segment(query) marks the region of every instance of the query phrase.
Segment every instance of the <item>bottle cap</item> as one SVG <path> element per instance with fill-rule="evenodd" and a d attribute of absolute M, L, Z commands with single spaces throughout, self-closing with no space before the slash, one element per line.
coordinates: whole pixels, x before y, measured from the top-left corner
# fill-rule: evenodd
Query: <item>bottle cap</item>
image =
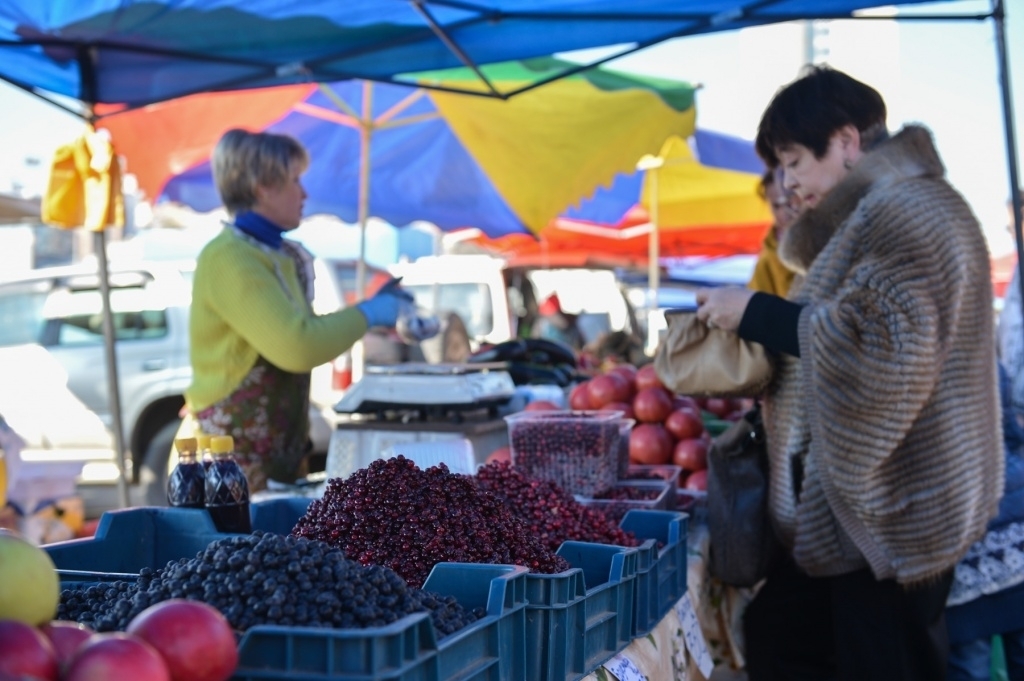
<path fill-rule="evenodd" d="M 210 447 L 212 453 L 216 454 L 231 453 L 234 449 L 234 445 L 232 436 L 211 436 Z"/>
<path fill-rule="evenodd" d="M 198 434 L 196 437 L 198 444 L 199 449 L 205 451 L 210 449 L 211 436 L 204 434 Z"/>
<path fill-rule="evenodd" d="M 187 452 L 194 453 L 197 451 L 197 438 L 187 437 L 185 438 L 178 438 L 174 440 L 174 446 L 179 453 L 183 453 Z"/>

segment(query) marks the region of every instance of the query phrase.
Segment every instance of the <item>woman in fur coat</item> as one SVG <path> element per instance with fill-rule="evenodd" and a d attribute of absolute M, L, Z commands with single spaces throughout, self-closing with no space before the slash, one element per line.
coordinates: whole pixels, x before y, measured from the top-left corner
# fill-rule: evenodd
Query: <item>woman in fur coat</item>
<path fill-rule="evenodd" d="M 788 299 L 740 288 L 700 290 L 698 318 L 765 345 L 776 357 L 776 376 L 763 401 L 770 466 L 770 512 L 787 557 L 771 570 L 747 611 L 744 620 L 750 681 L 812 679 L 929 681 L 945 678 L 948 647 L 943 613 L 955 566 L 996 513 L 1003 483 L 1003 452 L 1000 434 L 989 257 L 980 226 L 962 197 L 947 182 L 929 131 L 912 125 L 890 136 L 885 126 L 886 108 L 879 92 L 839 71 L 818 66 L 778 92 L 761 117 L 756 148 L 770 168 L 782 168 L 784 187 L 796 193 L 805 209 L 780 243 L 780 256 L 803 280 Z"/>

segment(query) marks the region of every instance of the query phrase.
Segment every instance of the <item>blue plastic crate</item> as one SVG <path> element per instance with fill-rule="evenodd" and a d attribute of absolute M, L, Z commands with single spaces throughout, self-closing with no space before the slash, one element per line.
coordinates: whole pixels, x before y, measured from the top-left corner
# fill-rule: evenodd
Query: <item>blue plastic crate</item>
<path fill-rule="evenodd" d="M 526 568 L 518 566 L 438 563 L 424 583 L 424 589 L 453 596 L 467 608 L 484 607 L 487 615 L 467 627 L 439 641 L 427 613 L 410 615 L 385 627 L 346 630 L 267 626 L 255 627 L 246 632 L 240 643 L 239 666 L 233 678 L 237 681 L 273 680 L 282 681 L 525 681 L 526 645 L 525 632 Z"/>
<path fill-rule="evenodd" d="M 526 645 L 525 622 L 527 568 L 519 566 L 453 563 L 438 563 L 432 570 L 423 586 L 425 590 L 453 596 L 466 608 L 483 607 L 488 616 L 439 642 L 437 658 L 437 678 L 441 681 L 530 681 L 526 675 Z M 488 590 L 480 588 L 487 579 L 490 585 Z"/>
<path fill-rule="evenodd" d="M 308 497 L 281 497 L 250 503 L 250 510 L 252 529 L 283 535 L 289 535 L 298 521 L 306 512 L 312 499 Z"/>
<path fill-rule="evenodd" d="M 207 547 L 209 543 L 221 537 L 207 512 L 201 509 L 142 507 L 105 512 L 102 516 L 94 537 L 54 543 L 44 547 L 52 559 L 65 586 L 75 583 L 134 579 L 142 567 L 158 568 L 178 559 L 193 557 Z"/>
<path fill-rule="evenodd" d="M 637 578 L 634 582 L 636 593 L 632 636 L 643 636 L 650 632 L 686 591 L 687 566 L 686 561 L 686 514 L 675 512 L 630 510 L 619 525 L 625 530 L 632 532 L 642 543 L 638 550 Z"/>
<path fill-rule="evenodd" d="M 569 570 L 555 575 L 531 574 L 527 576 L 527 642 L 529 651 L 527 678 L 531 681 L 570 681 L 581 678 L 625 647 L 632 638 L 632 627 L 637 549 L 590 543 L 567 541 L 557 550 L 573 567 Z"/>

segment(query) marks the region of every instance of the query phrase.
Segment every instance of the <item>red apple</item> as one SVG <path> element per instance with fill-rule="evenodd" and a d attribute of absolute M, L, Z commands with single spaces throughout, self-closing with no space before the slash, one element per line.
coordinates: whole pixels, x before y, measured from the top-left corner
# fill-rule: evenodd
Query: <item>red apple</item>
<path fill-rule="evenodd" d="M 15 678 L 28 677 L 42 681 L 56 681 L 59 677 L 59 671 L 56 652 L 47 637 L 36 628 L 23 622 L 14 620 L 0 620 L 0 675 L 5 674 Z"/>
<path fill-rule="evenodd" d="M 587 394 L 589 404 L 591 409 L 599 409 L 607 403 L 617 401 L 622 402 L 630 392 L 624 380 L 620 376 L 612 374 L 606 374 L 595 377 L 588 382 Z"/>
<path fill-rule="evenodd" d="M 629 460 L 633 463 L 643 465 L 660 465 L 668 463 L 672 455 L 672 438 L 661 424 L 643 423 L 634 426 L 630 434 L 629 445 Z"/>
<path fill-rule="evenodd" d="M 147 643 L 136 637 L 125 633 L 99 633 L 93 635 L 80 648 L 72 660 L 63 681 L 112 681 L 116 679 L 130 679 L 134 681 L 172 681 L 166 664 L 157 651 Z"/>
<path fill-rule="evenodd" d="M 569 396 L 569 405 L 572 410 L 587 410 L 591 408 L 589 400 L 587 383 L 590 381 L 586 381 L 578 384 L 571 389 Z"/>
<path fill-rule="evenodd" d="M 653 423 L 663 423 L 672 411 L 672 403 L 668 393 L 661 387 L 649 387 L 639 390 L 633 401 L 633 409 L 637 419 L 644 422 Z"/>
<path fill-rule="evenodd" d="M 720 419 L 725 417 L 728 414 L 733 411 L 733 407 L 729 400 L 724 398 L 706 398 L 704 409 L 713 414 Z"/>
<path fill-rule="evenodd" d="M 556 404 L 547 400 L 536 400 L 531 402 L 530 402 L 524 407 L 523 411 L 541 411 L 558 410 L 561 408 Z"/>
<path fill-rule="evenodd" d="M 681 440 L 675 444 L 672 458 L 674 465 L 680 466 L 683 470 L 692 472 L 707 469 L 707 461 L 708 447 L 702 439 L 698 438 Z"/>
<path fill-rule="evenodd" d="M 171 599 L 151 606 L 135 617 L 128 625 L 127 632 L 147 642 L 163 657 L 173 681 L 225 681 L 231 677 L 238 665 L 238 652 L 233 631 L 228 621 L 220 611 L 205 603 L 180 599 Z"/>
<path fill-rule="evenodd" d="M 646 364 L 638 369 L 634 381 L 638 392 L 646 388 L 656 387 L 661 388 L 665 387 L 656 372 L 653 364 Z"/>
<path fill-rule="evenodd" d="M 62 672 L 66 671 L 68 665 L 71 659 L 84 642 L 94 634 L 93 630 L 79 623 L 70 621 L 55 620 L 42 625 L 39 629 L 48 639 L 54 648 L 59 666 Z"/>
<path fill-rule="evenodd" d="M 621 411 L 623 414 L 623 418 L 627 418 L 631 419 L 636 418 L 631 404 L 624 402 L 610 402 L 601 407 L 599 411 Z"/>
<path fill-rule="evenodd" d="M 689 475 L 688 475 L 684 484 L 684 489 L 695 491 L 700 491 L 705 492 L 707 489 L 707 470 L 694 471 Z"/>
<path fill-rule="evenodd" d="M 489 456 L 485 459 L 485 464 L 489 464 L 501 461 L 503 461 L 511 463 L 511 451 L 508 446 L 498 448 L 491 452 Z"/>
<path fill-rule="evenodd" d="M 699 413 L 687 407 L 673 410 L 665 420 L 664 424 L 667 430 L 678 440 L 684 440 L 697 437 L 704 431 L 704 425 Z"/>

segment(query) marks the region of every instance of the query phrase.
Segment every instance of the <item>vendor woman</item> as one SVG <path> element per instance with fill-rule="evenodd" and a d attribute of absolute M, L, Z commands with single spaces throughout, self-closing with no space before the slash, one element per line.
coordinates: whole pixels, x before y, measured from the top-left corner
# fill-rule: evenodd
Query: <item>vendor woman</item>
<path fill-rule="evenodd" d="M 251 492 L 265 488 L 268 479 L 294 483 L 308 450 L 310 371 L 348 350 L 371 326 L 394 326 L 402 300 L 409 297 L 392 281 L 373 297 L 352 307 L 319 316 L 312 311 L 313 271 L 311 254 L 297 243 L 282 236 L 300 225 L 306 193 L 300 180 L 310 161 L 307 152 L 298 141 L 288 136 L 235 129 L 224 133 L 212 156 L 213 175 L 222 201 L 232 219 L 200 253 L 194 278 L 190 320 L 190 354 L 194 380 L 186 392 L 186 404 L 194 426 L 209 435 L 233 435 L 237 459 L 246 472 Z"/>

